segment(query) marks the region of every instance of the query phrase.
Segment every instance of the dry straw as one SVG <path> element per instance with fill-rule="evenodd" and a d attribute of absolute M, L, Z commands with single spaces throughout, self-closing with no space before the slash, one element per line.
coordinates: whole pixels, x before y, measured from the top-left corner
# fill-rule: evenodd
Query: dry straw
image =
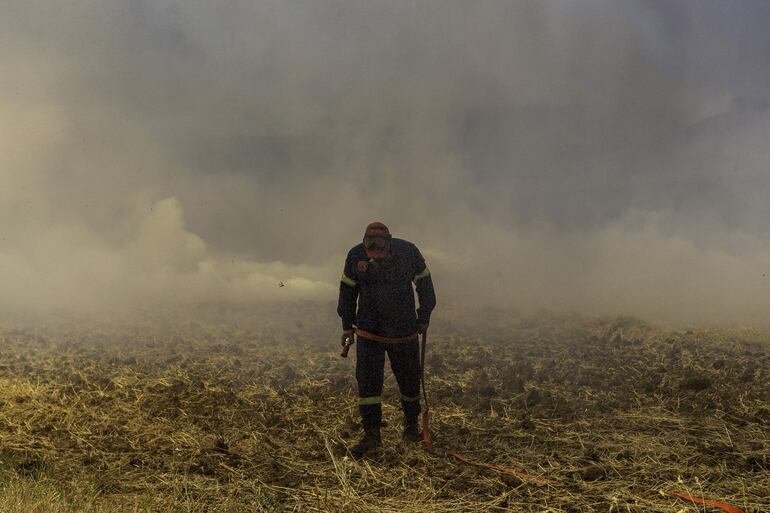
<path fill-rule="evenodd" d="M 437 448 L 554 480 L 550 487 L 464 465 L 400 442 L 400 415 L 395 384 L 390 376 L 386 383 L 384 449 L 371 459 L 351 460 L 345 449 L 359 437 L 352 361 L 339 359 L 335 330 L 325 314 L 305 315 L 302 326 L 263 320 L 249 325 L 218 319 L 176 320 L 170 323 L 37 324 L 32 328 L 7 323 L 0 328 L 0 462 L 2 512 L 38 511 L 277 512 L 453 512 L 475 511 L 558 512 L 654 512 L 707 511 L 669 495 L 673 490 L 723 500 L 752 513 L 770 511 L 770 350 L 767 334 L 745 330 L 684 332 L 657 329 L 631 319 L 589 319 L 547 316 L 498 320 L 490 328 L 435 321 L 427 360 L 428 388 L 432 398 L 432 427 Z"/>

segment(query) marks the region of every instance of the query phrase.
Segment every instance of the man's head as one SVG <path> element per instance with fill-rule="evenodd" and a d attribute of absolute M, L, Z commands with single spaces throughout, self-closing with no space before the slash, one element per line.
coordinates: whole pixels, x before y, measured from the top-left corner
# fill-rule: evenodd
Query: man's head
<path fill-rule="evenodd" d="M 382 258 L 387 256 L 389 250 L 391 237 L 389 230 L 382 222 L 372 222 L 367 227 L 364 236 L 363 241 L 367 254 L 368 258 Z"/>

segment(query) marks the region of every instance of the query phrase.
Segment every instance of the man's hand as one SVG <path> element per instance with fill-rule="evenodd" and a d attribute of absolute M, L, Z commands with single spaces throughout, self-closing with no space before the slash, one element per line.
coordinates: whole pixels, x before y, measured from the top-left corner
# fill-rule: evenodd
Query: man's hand
<path fill-rule="evenodd" d="M 427 331 L 428 327 L 428 323 L 419 323 L 421 324 L 417 324 L 417 333 L 420 335 L 424 335 Z"/>
<path fill-rule="evenodd" d="M 354 330 L 352 329 L 350 330 L 344 330 L 341 337 L 341 341 L 342 351 L 340 356 L 347 359 L 349 349 L 354 341 Z"/>
<path fill-rule="evenodd" d="M 342 333 L 340 342 L 342 347 L 344 347 L 349 344 L 346 344 L 346 342 L 349 337 L 352 341 L 354 334 L 354 329 L 349 329 L 351 330 L 344 330 Z"/>

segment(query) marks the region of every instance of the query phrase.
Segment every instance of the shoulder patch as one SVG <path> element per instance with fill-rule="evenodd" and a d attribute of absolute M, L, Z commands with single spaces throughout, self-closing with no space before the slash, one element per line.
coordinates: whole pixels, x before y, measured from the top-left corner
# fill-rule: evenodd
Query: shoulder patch
<path fill-rule="evenodd" d="M 362 260 L 357 263 L 357 271 L 362 273 L 367 271 L 369 264 L 369 262 L 365 260 Z"/>

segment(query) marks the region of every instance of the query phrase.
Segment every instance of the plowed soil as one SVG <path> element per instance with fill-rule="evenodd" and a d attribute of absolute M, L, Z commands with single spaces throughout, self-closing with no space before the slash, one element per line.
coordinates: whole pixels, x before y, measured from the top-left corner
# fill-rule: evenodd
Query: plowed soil
<path fill-rule="evenodd" d="M 307 305 L 264 313 L 259 319 L 231 315 L 227 311 L 135 321 L 4 321 L 0 327 L 0 479 L 7 495 L 21 484 L 43 483 L 54 490 L 65 511 L 252 512 L 256 511 L 431 512 L 470 511 L 635 512 L 720 511 L 672 496 L 673 491 L 728 502 L 748 513 L 770 512 L 770 334 L 752 329 L 670 330 L 629 318 L 600 319 L 542 314 L 528 317 L 501 314 L 466 317 L 444 313 L 435 318 L 429 334 L 426 370 L 433 436 L 438 455 L 401 442 L 397 387 L 387 370 L 382 451 L 360 462 L 347 457 L 347 449 L 360 437 L 354 376 L 355 346 L 349 359 L 340 359 L 335 312 Z M 461 464 L 444 454 L 448 451 L 550 480 L 548 484 Z"/>

